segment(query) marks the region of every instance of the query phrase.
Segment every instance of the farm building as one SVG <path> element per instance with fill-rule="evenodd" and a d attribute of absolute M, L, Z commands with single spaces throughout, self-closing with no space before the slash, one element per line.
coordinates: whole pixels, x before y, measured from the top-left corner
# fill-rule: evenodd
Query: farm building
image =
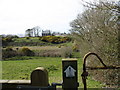
<path fill-rule="evenodd" d="M 47 36 L 51 35 L 51 31 L 49 30 L 47 30 L 43 31 L 42 29 L 42 36 Z"/>

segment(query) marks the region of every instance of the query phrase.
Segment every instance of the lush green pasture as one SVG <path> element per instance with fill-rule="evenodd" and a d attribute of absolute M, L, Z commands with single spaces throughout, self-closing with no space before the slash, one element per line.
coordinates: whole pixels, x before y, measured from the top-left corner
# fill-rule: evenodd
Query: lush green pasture
<path fill-rule="evenodd" d="M 60 78 L 61 76 L 61 58 L 56 58 L 58 59 L 54 58 L 50 58 L 49 56 L 49 58 L 43 57 L 38 58 L 40 57 L 31 57 L 29 58 L 25 58 L 28 60 L 24 60 L 21 58 L 19 58 L 23 60 L 16 60 L 2 61 L 2 73 L 3 71 L 2 78 L 5 79 L 14 79 L 12 80 L 16 79 L 20 80 L 18 79 L 28 79 L 26 80 L 30 79 L 30 74 L 32 71 L 33 70 L 38 67 L 43 67 L 47 69 L 49 71 L 50 81 L 57 77 L 58 77 L 58 80 L 62 79 Z"/>
<path fill-rule="evenodd" d="M 17 80 L 29 80 L 30 78 L 30 74 L 32 71 L 33 70 L 38 67 L 43 67 L 47 69 L 49 73 L 49 81 L 50 83 L 54 82 L 61 83 L 62 81 L 62 65 L 61 61 L 62 63 L 62 58 L 58 57 L 60 58 L 56 57 L 58 58 L 50 57 L 23 57 L 25 58 L 21 57 L 17 58 L 19 57 L 15 58 L 12 58 L 10 61 L 10 59 L 7 61 L 2 61 L 2 79 Z M 88 87 L 91 88 L 98 88 L 103 86 L 103 85 L 96 81 L 90 79 L 92 78 L 88 77 L 87 84 L 88 82 Z M 82 60 L 80 59 L 78 59 L 78 80 L 81 88 L 82 86 L 83 88 L 82 80 L 81 80 L 82 64 Z"/>

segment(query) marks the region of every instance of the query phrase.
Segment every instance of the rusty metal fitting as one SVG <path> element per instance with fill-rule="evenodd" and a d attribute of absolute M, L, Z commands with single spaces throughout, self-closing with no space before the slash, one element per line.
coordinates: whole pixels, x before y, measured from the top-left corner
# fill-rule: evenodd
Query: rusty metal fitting
<path fill-rule="evenodd" d="M 87 77 L 88 76 L 88 72 L 83 72 L 81 75 L 82 77 L 85 76 Z"/>

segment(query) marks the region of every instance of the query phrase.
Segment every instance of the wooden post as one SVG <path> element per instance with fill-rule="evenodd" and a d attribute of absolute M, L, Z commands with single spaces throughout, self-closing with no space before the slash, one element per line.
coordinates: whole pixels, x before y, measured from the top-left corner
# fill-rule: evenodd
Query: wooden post
<path fill-rule="evenodd" d="M 63 89 L 66 90 L 78 90 L 78 85 L 79 87 L 78 83 L 78 80 L 77 71 L 78 73 L 77 68 L 77 59 L 73 58 L 69 58 L 65 59 L 62 59 L 62 67 L 63 81 Z"/>
<path fill-rule="evenodd" d="M 48 73 L 46 69 L 42 67 L 39 67 L 35 69 L 31 74 L 31 85 L 34 86 L 47 87 L 49 85 L 48 78 Z"/>

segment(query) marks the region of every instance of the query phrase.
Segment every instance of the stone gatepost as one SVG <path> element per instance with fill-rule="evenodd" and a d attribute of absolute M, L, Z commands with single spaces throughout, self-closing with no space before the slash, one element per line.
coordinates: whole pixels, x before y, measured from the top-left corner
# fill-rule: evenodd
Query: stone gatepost
<path fill-rule="evenodd" d="M 46 69 L 42 67 L 39 67 L 34 70 L 33 71 L 31 74 L 31 85 L 34 86 L 47 87 L 49 84 L 48 77 L 48 73 Z"/>

